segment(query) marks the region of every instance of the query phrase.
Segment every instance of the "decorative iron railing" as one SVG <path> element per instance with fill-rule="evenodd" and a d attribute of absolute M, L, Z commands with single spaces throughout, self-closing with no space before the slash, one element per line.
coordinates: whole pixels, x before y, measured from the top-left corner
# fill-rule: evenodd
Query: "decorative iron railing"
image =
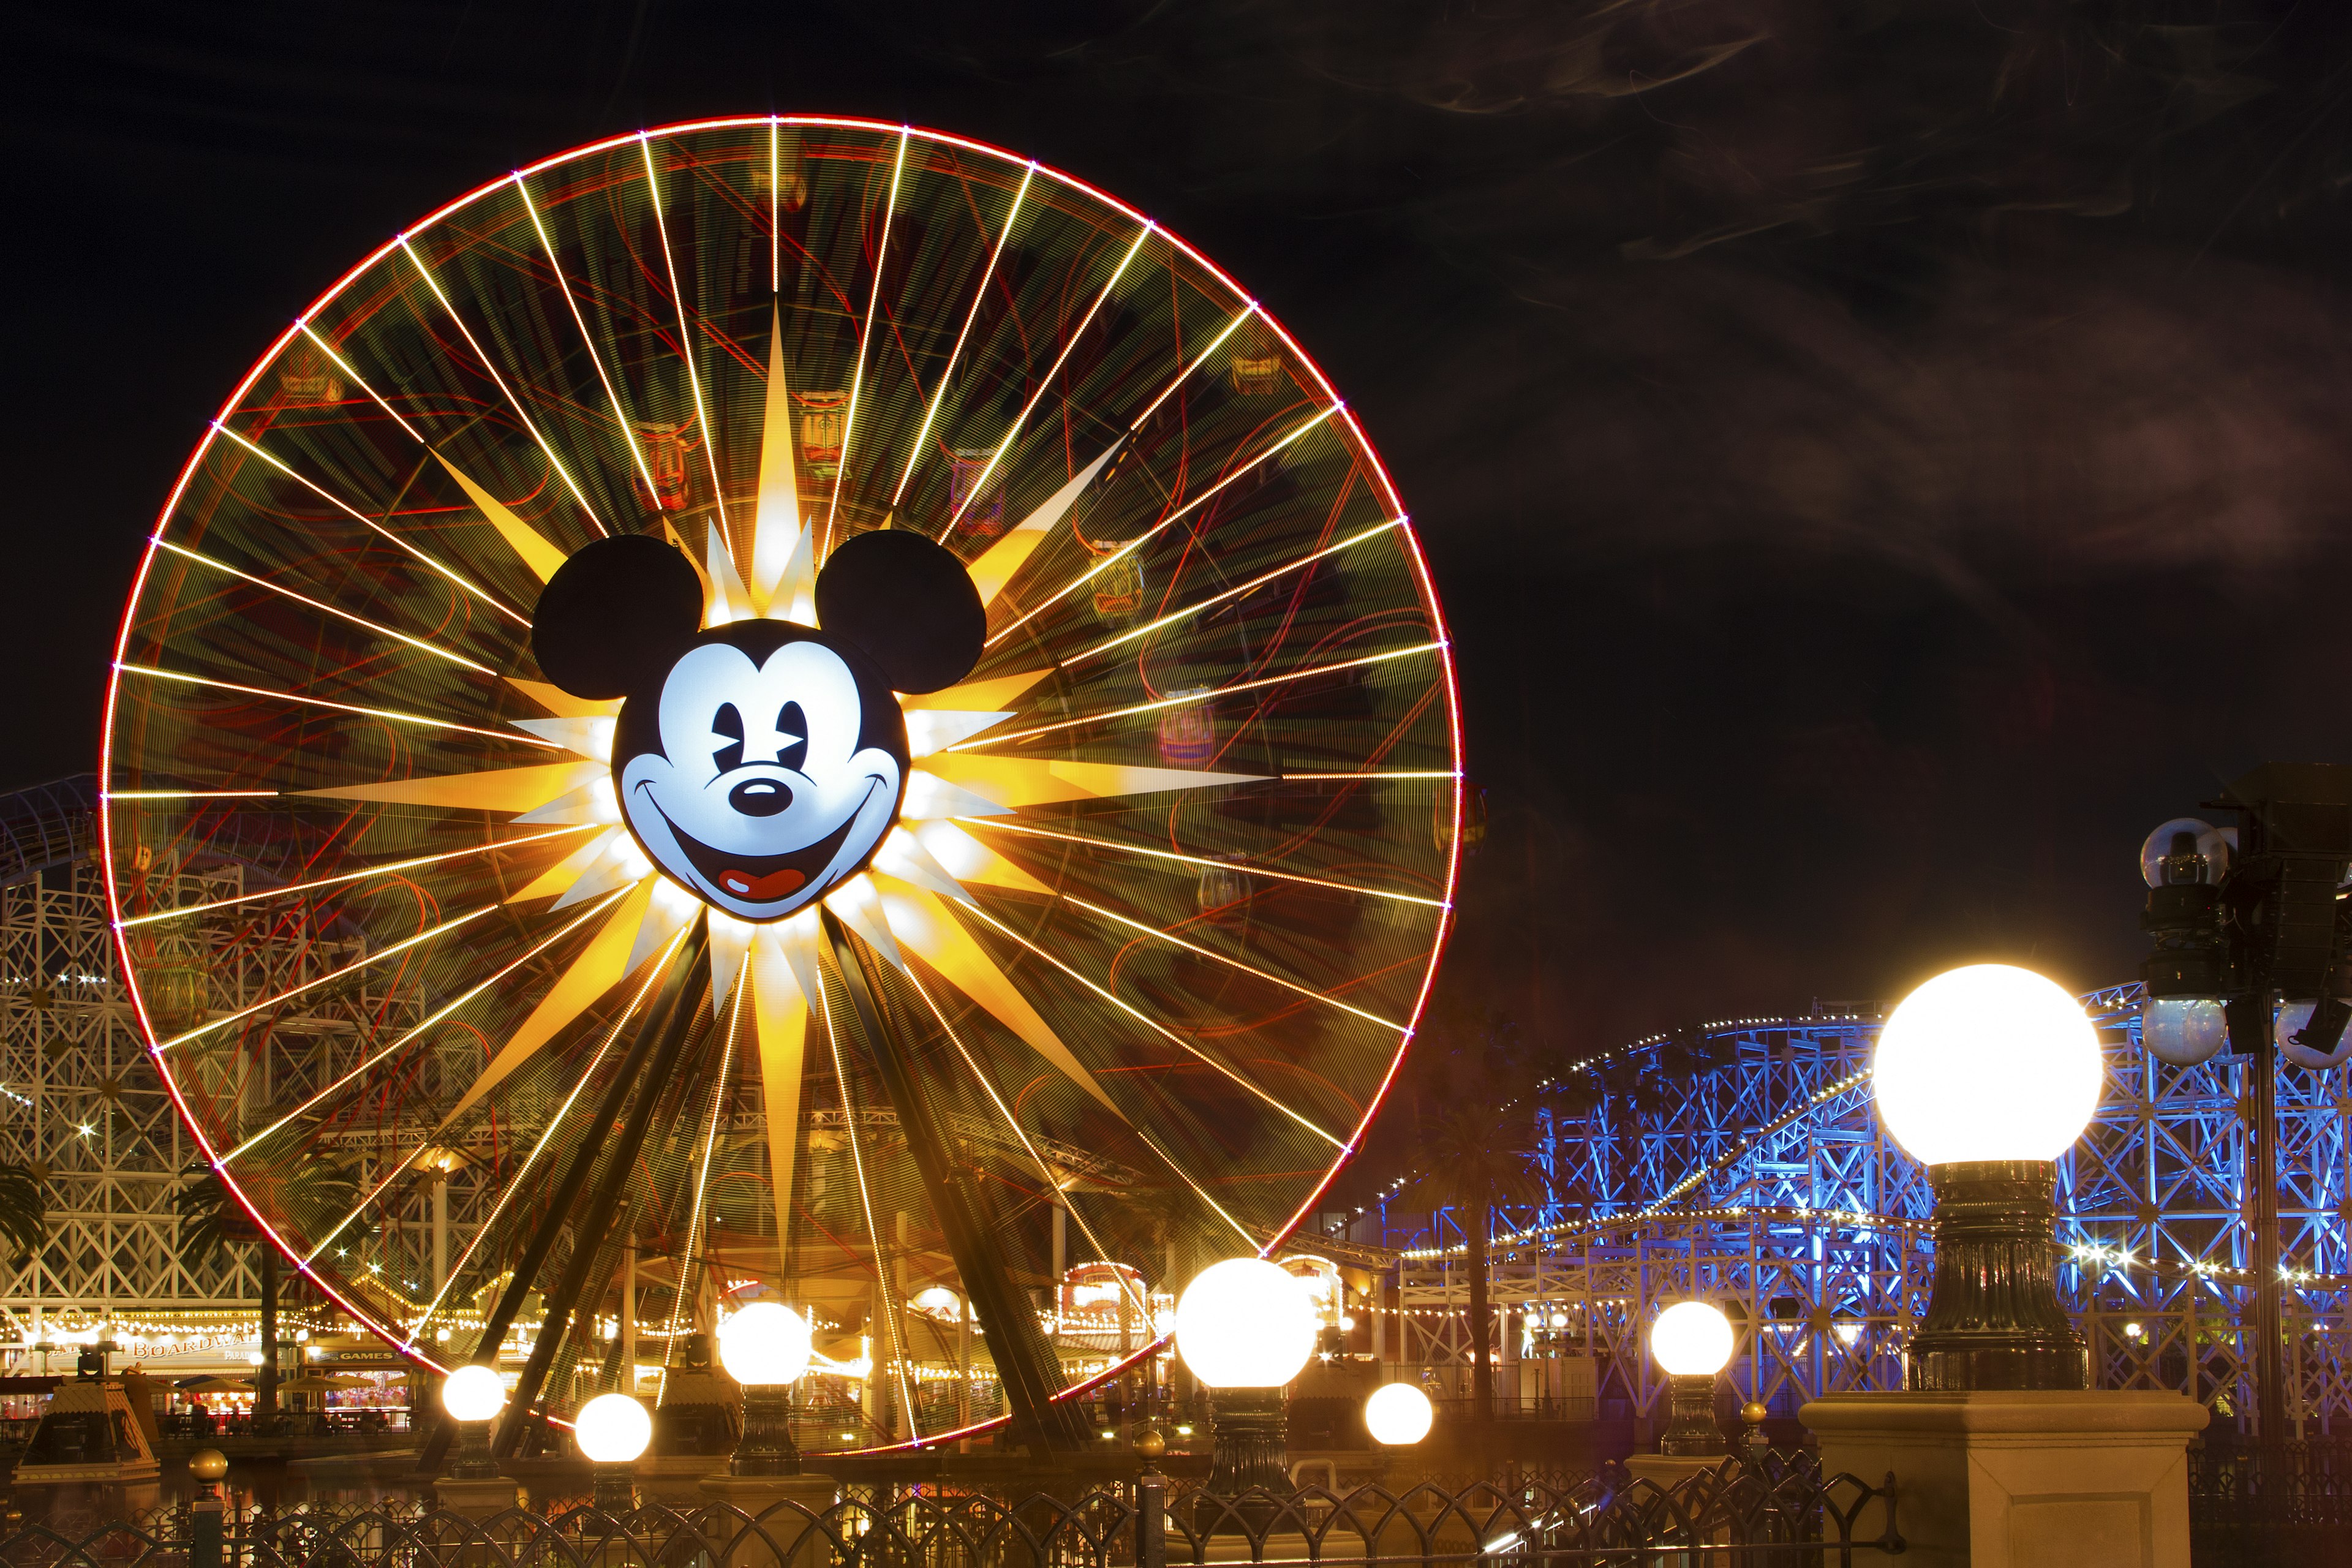
<path fill-rule="evenodd" d="M 1865 1563 L 1901 1552 L 1893 1476 L 1873 1486 L 1850 1476 L 1822 1478 L 1805 1458 L 1748 1454 L 1666 1489 L 1612 1470 L 1572 1489 L 1483 1483 L 1457 1491 L 1429 1485 L 1220 1497 L 1158 1475 L 1069 1497 L 1007 1498 L 931 1486 L 853 1491 L 822 1510 L 785 1501 L 754 1513 L 721 1504 L 688 1510 L 656 1506 L 614 1514 L 583 1507 L 544 1515 L 515 1509 L 478 1521 L 450 1512 L 307 1507 L 289 1512 L 179 1509 L 79 1532 L 26 1523 L 0 1539 L 0 1563 L 14 1568 L 1195 1568 L 1234 1563 L 1328 1568 L 1790 1568 Z"/>
<path fill-rule="evenodd" d="M 2188 1451 L 2188 1476 L 2192 1560 L 2197 1568 L 2268 1568 L 2272 1564 L 2294 1564 L 2298 1568 L 2352 1568 L 2352 1444 L 2337 1438 L 2289 1442 L 2268 1447 L 2209 1436 Z"/>

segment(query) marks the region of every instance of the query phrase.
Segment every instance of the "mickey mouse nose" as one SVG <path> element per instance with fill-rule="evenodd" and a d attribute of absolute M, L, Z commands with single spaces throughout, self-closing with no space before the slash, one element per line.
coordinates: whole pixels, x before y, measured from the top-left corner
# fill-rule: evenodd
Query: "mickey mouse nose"
<path fill-rule="evenodd" d="M 730 791 L 729 798 L 731 808 L 742 815 L 760 817 L 775 816 L 783 812 L 790 806 L 793 798 L 791 790 L 783 783 L 764 779 L 754 779 L 740 784 Z"/>

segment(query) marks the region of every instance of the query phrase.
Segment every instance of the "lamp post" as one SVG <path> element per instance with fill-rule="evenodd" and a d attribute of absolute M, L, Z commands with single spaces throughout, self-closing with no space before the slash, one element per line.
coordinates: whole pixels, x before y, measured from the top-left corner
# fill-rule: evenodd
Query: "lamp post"
<path fill-rule="evenodd" d="M 586 1402 L 575 1418 L 574 1439 L 593 1468 L 593 1507 L 608 1515 L 626 1512 L 635 1507 L 634 1465 L 651 1440 L 651 1416 L 638 1399 L 618 1393 L 606 1393 Z"/>
<path fill-rule="evenodd" d="M 458 1457 L 450 1472 L 451 1478 L 461 1481 L 495 1479 L 499 1474 L 488 1447 L 488 1425 L 507 1404 L 504 1385 L 495 1371 L 487 1365 L 468 1364 L 453 1370 L 443 1384 L 440 1396 L 445 1412 L 459 1425 L 460 1436 Z"/>
<path fill-rule="evenodd" d="M 1289 1492 L 1283 1390 L 1313 1353 L 1320 1327 L 1319 1313 L 1303 1284 L 1287 1271 L 1260 1258 L 1239 1258 L 1215 1263 L 1192 1279 L 1177 1304 L 1175 1337 L 1178 1352 L 1212 1398 L 1213 1458 L 1206 1492 L 1220 1499 L 1236 1498 L 1255 1489 L 1278 1496 Z"/>
<path fill-rule="evenodd" d="M 1714 1415 L 1715 1383 L 1733 1353 L 1735 1340 L 1730 1322 L 1720 1310 L 1706 1302 L 1687 1300 L 1666 1308 L 1652 1327 L 1650 1343 L 1653 1356 L 1670 1378 L 1670 1422 L 1660 1437 L 1659 1454 L 1675 1458 L 1719 1456 L 1727 1451 Z"/>
<path fill-rule="evenodd" d="M 1926 1317 L 1909 1346 L 1905 1390 L 1827 1392 L 1798 1412 L 1819 1443 L 1821 1474 L 1901 1475 L 1901 1536 L 1921 1563 L 2082 1562 L 2092 1542 L 2129 1542 L 2124 1556 L 2154 1568 L 2187 1568 L 2190 1562 L 2186 1443 L 2209 1419 L 2199 1402 L 2167 1390 L 2090 1388 L 2086 1347 L 2056 1298 L 2054 1162 L 2086 1127 L 2099 1101 L 2104 1068 L 2095 1029 L 2072 996 L 2050 980 L 2014 966 L 1986 964 L 1957 969 L 1921 984 L 1887 1018 L 1874 1057 L 1874 1094 L 1885 1131 L 1927 1168 L 1935 1191 L 1935 1269 Z M 1892 1502 L 1867 1504 L 1851 1525 L 1856 1538 L 1895 1527 Z"/>
<path fill-rule="evenodd" d="M 1874 1092 L 1881 1119 L 1896 1142 L 1927 1165 L 1935 1193 L 1936 1264 L 1928 1309 L 1908 1352 L 1907 1386 L 1916 1391 L 2086 1389 L 2087 1347 L 2056 1299 L 2054 1258 L 2055 1159 L 2080 1136 L 2098 1105 L 2103 1068 L 2095 1029 L 2074 999 L 2054 982 L 2014 965 L 1979 964 L 1954 970 L 1921 984 L 1896 1008 L 1881 1033 L 1874 1060 Z"/>
<path fill-rule="evenodd" d="M 731 1315 L 718 1330 L 720 1364 L 744 1388 L 743 1429 L 730 1465 L 730 1474 L 736 1477 L 788 1477 L 801 1474 L 800 1457 L 789 1431 L 791 1387 L 805 1372 L 812 1356 L 812 1330 L 808 1321 L 793 1310 L 773 1301 L 756 1301 Z"/>

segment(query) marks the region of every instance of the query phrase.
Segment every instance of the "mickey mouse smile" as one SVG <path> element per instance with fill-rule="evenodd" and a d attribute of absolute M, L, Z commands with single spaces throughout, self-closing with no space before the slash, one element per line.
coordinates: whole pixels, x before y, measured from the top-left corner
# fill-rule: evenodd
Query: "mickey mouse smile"
<path fill-rule="evenodd" d="M 987 618 L 969 574 L 952 554 L 919 533 L 884 530 L 850 538 L 834 550 L 814 584 L 819 626 L 765 617 L 702 626 L 703 594 L 693 566 L 666 542 L 644 534 L 605 538 L 577 551 L 550 580 L 532 624 L 533 648 L 542 670 L 565 692 L 596 700 L 622 700 L 613 731 L 611 771 L 624 824 L 653 867 L 707 904 L 743 921 L 766 922 L 789 918 L 865 868 L 898 818 L 911 758 L 898 693 L 933 691 L 966 676 L 982 653 Z"/>
<path fill-rule="evenodd" d="M 661 809 L 649 784 L 641 783 L 638 791 L 646 805 L 667 826 L 681 856 L 707 884 L 749 904 L 767 904 L 789 898 L 822 876 L 858 826 L 867 800 L 887 782 L 875 776 L 866 795 L 833 833 L 798 850 L 784 854 L 748 855 L 712 847 L 687 833 Z"/>

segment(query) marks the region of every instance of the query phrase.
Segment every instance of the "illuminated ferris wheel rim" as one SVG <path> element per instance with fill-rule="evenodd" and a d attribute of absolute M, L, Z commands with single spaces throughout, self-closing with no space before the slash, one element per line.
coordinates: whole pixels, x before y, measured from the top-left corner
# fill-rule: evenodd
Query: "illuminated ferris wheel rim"
<path fill-rule="evenodd" d="M 1462 855 L 1461 720 L 1449 631 L 1413 526 L 1378 450 L 1312 355 L 1222 268 L 1178 235 L 1087 181 L 989 143 L 929 129 L 858 117 L 768 115 L 699 119 L 651 127 L 566 150 L 485 183 L 424 216 L 368 254 L 322 292 L 258 355 L 200 437 L 168 493 L 131 583 L 109 679 L 100 770 L 99 818 L 110 921 L 138 1020 L 151 1054 L 161 1060 L 159 1038 L 131 955 L 115 858 L 113 802 L 204 793 L 111 789 L 115 727 L 134 614 L 163 545 L 163 536 L 218 438 L 254 385 L 326 308 L 419 233 L 528 178 L 596 154 L 698 132 L 731 130 L 840 130 L 919 141 L 977 154 L 1051 181 L 1143 226 L 1138 243 L 1155 235 L 1247 306 L 1244 315 L 1276 335 L 1297 366 L 1306 371 L 1377 485 L 1429 620 L 1454 763 L 1449 781 L 1443 883 L 1434 900 L 1438 921 L 1411 1011 L 1403 1019 L 1399 1047 L 1360 1117 L 1319 1182 L 1257 1248 L 1262 1257 L 1274 1254 L 1310 1213 L 1354 1153 L 1391 1092 L 1406 1048 L 1423 1016 L 1452 923 Z M 260 1230 L 310 1283 L 359 1321 L 376 1328 L 380 1312 L 358 1304 L 282 1235 L 238 1182 L 226 1187 Z M 178 1111 L 208 1162 L 218 1163 L 220 1152 L 189 1106 L 173 1074 L 162 1074 Z M 1061 1390 L 1055 1400 L 1073 1397 L 1163 1348 L 1157 1341 L 1102 1373 Z M 446 1370 L 414 1338 L 393 1342 L 401 1353 L 430 1371 Z M 222 791 L 220 795 L 268 795 L 269 791 Z"/>

